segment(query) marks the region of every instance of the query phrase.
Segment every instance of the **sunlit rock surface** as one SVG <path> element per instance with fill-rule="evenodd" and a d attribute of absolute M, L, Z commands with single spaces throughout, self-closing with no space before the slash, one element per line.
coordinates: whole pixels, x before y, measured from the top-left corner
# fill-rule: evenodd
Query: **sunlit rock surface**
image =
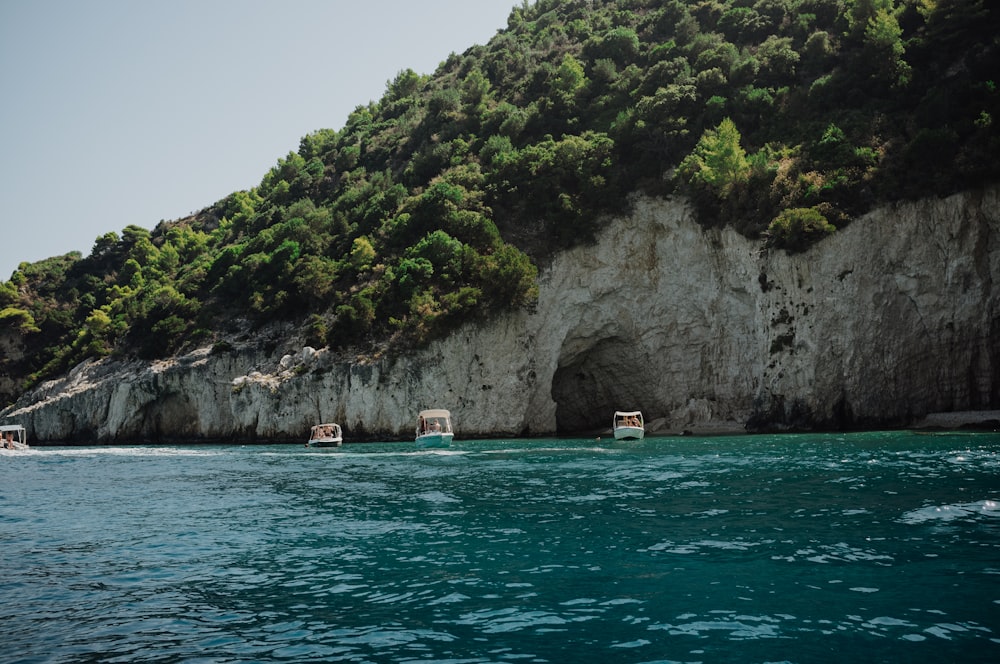
<path fill-rule="evenodd" d="M 770 251 L 730 229 L 700 228 L 685 201 L 639 198 L 628 215 L 608 221 L 596 243 L 563 252 L 541 276 L 538 306 L 465 328 L 419 352 L 362 363 L 303 345 L 292 329 L 271 328 L 269 342 L 234 346 L 220 353 L 204 349 L 170 361 L 149 363 L 101 361 L 86 364 L 26 395 L 3 415 L 24 423 L 39 440 L 303 440 L 311 423 L 337 420 L 348 438 L 409 437 L 418 410 L 432 406 L 451 409 L 458 436 L 528 435 L 607 430 L 614 409 L 641 409 L 654 430 L 665 432 L 907 425 L 936 412 L 998 409 L 1000 405 L 1000 320 L 998 302 L 1000 267 L 1000 187 L 979 192 L 886 207 L 863 217 L 803 254 Z"/>

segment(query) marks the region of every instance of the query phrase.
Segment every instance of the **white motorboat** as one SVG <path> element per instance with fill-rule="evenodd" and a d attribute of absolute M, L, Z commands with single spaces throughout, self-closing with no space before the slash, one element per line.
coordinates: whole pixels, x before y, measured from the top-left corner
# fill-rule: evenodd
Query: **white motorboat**
<path fill-rule="evenodd" d="M 418 447 L 427 448 L 445 448 L 449 447 L 454 436 L 449 411 L 444 409 L 428 409 L 420 412 L 418 416 L 415 441 Z"/>
<path fill-rule="evenodd" d="M 613 424 L 613 432 L 615 440 L 643 440 L 645 431 L 643 417 L 641 411 L 616 411 L 614 415 Z"/>
<path fill-rule="evenodd" d="M 0 425 L 0 449 L 17 450 L 29 449 L 25 427 L 19 425 L 9 424 L 7 425 Z"/>
<path fill-rule="evenodd" d="M 312 447 L 338 447 L 342 445 L 342 431 L 340 425 L 335 423 L 325 423 L 312 426 L 307 446 Z"/>

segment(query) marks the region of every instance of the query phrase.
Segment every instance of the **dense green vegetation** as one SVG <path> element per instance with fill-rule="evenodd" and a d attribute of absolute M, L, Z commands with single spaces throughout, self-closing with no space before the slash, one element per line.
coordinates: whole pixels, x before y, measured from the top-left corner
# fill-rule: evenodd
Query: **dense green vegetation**
<path fill-rule="evenodd" d="M 152 232 L 135 225 L 97 238 L 89 257 L 74 254 L 22 266 L 0 288 L 0 330 L 21 337 L 31 351 L 23 362 L 4 359 L 0 371 L 29 385 L 88 358 L 118 353 L 154 359 L 219 337 L 231 321 L 291 321 L 316 345 L 373 352 L 419 344 L 451 330 L 457 322 L 534 302 L 538 267 L 554 252 L 592 237 L 605 213 L 624 210 L 629 193 L 686 194 L 696 203 L 703 224 L 728 224 L 779 249 L 798 251 L 881 202 L 951 192 L 995 181 L 1000 174 L 996 83 L 1000 22 L 990 0 L 540 0 L 513 8 L 506 27 L 488 43 L 449 57 L 432 76 L 402 70 L 377 103 L 357 107 L 340 130 L 323 129 L 308 135 L 250 190 L 235 192 L 190 219 L 160 223 Z"/>

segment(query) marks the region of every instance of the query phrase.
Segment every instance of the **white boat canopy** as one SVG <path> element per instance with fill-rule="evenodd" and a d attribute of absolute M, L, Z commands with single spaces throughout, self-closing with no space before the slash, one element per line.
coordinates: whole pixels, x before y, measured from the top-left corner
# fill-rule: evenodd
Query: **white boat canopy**
<path fill-rule="evenodd" d="M 14 441 L 26 445 L 26 429 L 21 425 L 10 424 L 6 425 L 0 425 L 0 440 L 6 441 L 9 432 L 14 435 Z"/>
<path fill-rule="evenodd" d="M 417 436 L 434 431 L 448 433 L 452 432 L 450 416 L 450 411 L 443 409 L 428 409 L 419 412 L 417 424 Z"/>

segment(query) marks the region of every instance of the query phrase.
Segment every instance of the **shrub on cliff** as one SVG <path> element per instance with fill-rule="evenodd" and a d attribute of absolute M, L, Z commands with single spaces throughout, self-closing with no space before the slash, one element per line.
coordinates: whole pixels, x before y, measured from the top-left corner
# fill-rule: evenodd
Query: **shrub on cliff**
<path fill-rule="evenodd" d="M 6 307 L 0 311 L 0 328 L 7 327 L 22 333 L 30 333 L 40 331 L 35 322 L 33 317 L 29 311 L 13 307 Z"/>
<path fill-rule="evenodd" d="M 837 230 L 817 208 L 793 208 L 784 210 L 775 217 L 769 225 L 766 233 L 768 246 L 786 249 L 791 252 L 802 251 L 820 238 Z"/>

